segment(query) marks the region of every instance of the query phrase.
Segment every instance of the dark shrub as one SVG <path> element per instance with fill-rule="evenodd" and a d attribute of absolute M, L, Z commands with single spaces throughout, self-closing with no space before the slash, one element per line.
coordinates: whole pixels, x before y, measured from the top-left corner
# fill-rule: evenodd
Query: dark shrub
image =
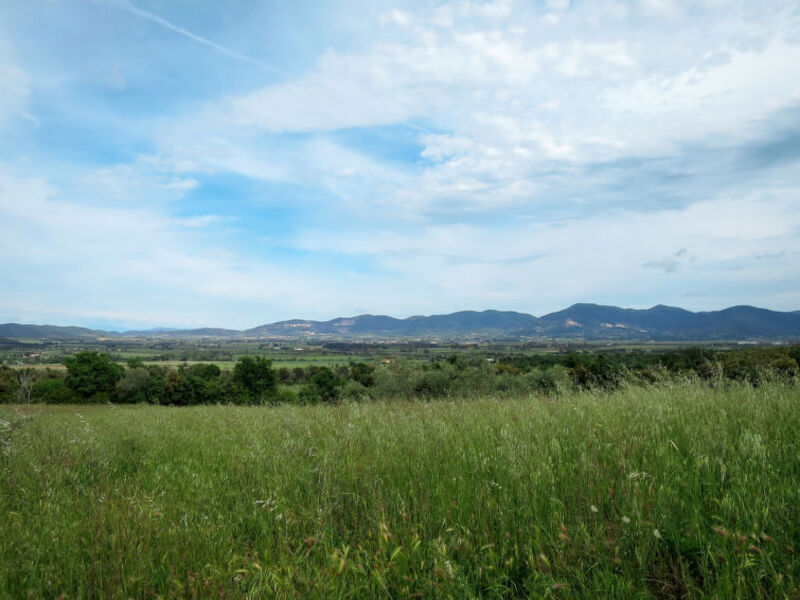
<path fill-rule="evenodd" d="M 66 383 L 81 399 L 88 399 L 97 394 L 112 394 L 118 381 L 122 378 L 124 372 L 123 367 L 110 361 L 109 356 L 93 351 L 84 351 L 66 359 L 64 363 L 67 367 L 67 373 Z"/>

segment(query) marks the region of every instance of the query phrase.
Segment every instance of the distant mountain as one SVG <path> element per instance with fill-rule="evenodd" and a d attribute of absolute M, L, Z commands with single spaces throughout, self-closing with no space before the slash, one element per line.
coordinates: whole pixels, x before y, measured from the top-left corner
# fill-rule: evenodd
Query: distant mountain
<path fill-rule="evenodd" d="M 5 337 L 19 339 L 27 338 L 36 339 L 40 339 L 44 338 L 66 340 L 86 338 L 93 339 L 100 337 L 107 337 L 111 335 L 116 335 L 108 332 L 79 327 L 69 326 L 36 325 L 28 324 L 6 323 L 8 324 L 0 324 L 0 336 Z"/>
<path fill-rule="evenodd" d="M 567 309 L 546 315 L 539 320 L 533 332 L 550 337 L 577 337 L 589 339 L 631 339 L 656 337 L 660 339 L 679 338 L 691 333 L 696 325 L 697 314 L 683 309 L 661 305 L 648 309 L 629 309 L 591 304 L 575 304 Z"/>
<path fill-rule="evenodd" d="M 189 330 L 164 328 L 155 328 L 147 330 L 139 330 L 127 331 L 119 335 L 127 337 L 223 337 L 233 337 L 241 335 L 241 331 L 218 328 L 202 328 Z"/>
<path fill-rule="evenodd" d="M 181 329 L 159 329 L 118 333 L 71 327 L 10 324 L 0 325 L 0 337 L 15 338 L 83 339 L 117 337 L 186 338 L 204 338 L 346 339 L 397 339 L 408 338 L 479 339 L 521 339 L 544 338 L 600 340 L 666 340 L 689 341 L 732 340 L 781 340 L 800 339 L 800 311 L 780 312 L 749 306 L 737 306 L 718 311 L 691 312 L 680 308 L 658 305 L 648 309 L 631 309 L 582 303 L 538 318 L 528 314 L 508 311 L 463 311 L 445 315 L 417 316 L 400 319 L 383 315 L 365 315 L 321 321 L 295 319 L 268 324 L 242 331 L 217 328 Z"/>
<path fill-rule="evenodd" d="M 530 333 L 550 337 L 597 339 L 711 340 L 784 339 L 800 337 L 800 312 L 779 312 L 747 306 L 738 306 L 718 311 L 694 313 L 680 308 L 658 305 L 652 308 L 639 310 L 589 304 L 575 304 L 567 309 L 542 317 Z"/>
<path fill-rule="evenodd" d="M 546 315 L 539 320 L 533 331 L 548 336 L 584 337 L 594 339 L 633 337 L 637 338 L 652 332 L 657 332 L 661 335 L 686 330 L 692 327 L 696 315 L 686 310 L 660 305 L 645 310 L 629 309 L 591 304 L 575 304 L 567 309 Z"/>
<path fill-rule="evenodd" d="M 521 313 L 506 311 L 487 310 L 482 312 L 464 311 L 447 315 L 417 316 L 401 319 L 380 315 L 364 315 L 348 318 L 340 318 L 327 321 L 291 320 L 265 325 L 244 331 L 244 336 L 282 336 L 299 337 L 315 335 L 364 336 L 398 336 L 409 337 L 432 336 L 447 336 L 468 337 L 502 335 L 531 328 L 537 323 L 536 317 Z"/>
<path fill-rule="evenodd" d="M 800 312 L 784 313 L 748 306 L 736 306 L 719 311 L 698 313 L 698 322 L 695 326 L 695 330 L 704 338 L 761 338 L 778 338 L 789 335 L 795 337 L 800 336 Z"/>

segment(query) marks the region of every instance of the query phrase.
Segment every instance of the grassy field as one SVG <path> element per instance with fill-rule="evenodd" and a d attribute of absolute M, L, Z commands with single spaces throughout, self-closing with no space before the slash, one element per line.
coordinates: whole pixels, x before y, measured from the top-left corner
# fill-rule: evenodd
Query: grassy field
<path fill-rule="evenodd" d="M 3 406 L 0 415 L 0 596 L 10 598 L 193 598 L 464 598 L 468 597 L 641 598 L 800 598 L 800 389 L 786 385 L 707 387 L 692 383 L 546 398 L 288 407 Z"/>

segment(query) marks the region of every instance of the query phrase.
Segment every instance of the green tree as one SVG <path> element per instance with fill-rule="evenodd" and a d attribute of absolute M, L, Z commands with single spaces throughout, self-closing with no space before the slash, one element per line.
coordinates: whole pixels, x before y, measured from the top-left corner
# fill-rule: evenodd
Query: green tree
<path fill-rule="evenodd" d="M 123 367 L 110 361 L 108 356 L 95 351 L 85 351 L 78 353 L 71 357 L 66 358 L 64 362 L 67 368 L 67 384 L 81 399 L 88 399 L 97 394 L 113 393 L 117 382 L 122 378 L 124 371 Z"/>
<path fill-rule="evenodd" d="M 256 357 L 244 356 L 239 359 L 234 367 L 233 374 L 234 381 L 256 402 L 263 402 L 275 395 L 277 388 L 277 376 L 271 365 L 271 361 L 263 357 Z"/>
<path fill-rule="evenodd" d="M 365 387 L 370 387 L 375 383 L 374 372 L 374 367 L 362 362 L 354 362 L 350 364 L 350 378 Z"/>
<path fill-rule="evenodd" d="M 324 402 L 335 402 L 339 398 L 342 381 L 327 367 L 323 367 L 312 376 L 312 385 L 317 396 Z"/>
<path fill-rule="evenodd" d="M 71 390 L 62 378 L 46 378 L 34 384 L 32 388 L 32 395 L 37 402 L 41 402 L 49 404 L 64 404 L 74 401 L 74 396 Z"/>
<path fill-rule="evenodd" d="M 292 370 L 293 376 L 293 383 L 298 383 L 307 382 L 308 379 L 306 371 L 303 367 L 298 366 Z"/>
<path fill-rule="evenodd" d="M 219 377 L 221 373 L 221 369 L 216 365 L 212 363 L 199 363 L 184 367 L 181 369 L 188 374 L 198 377 L 204 381 L 208 381 Z"/>
<path fill-rule="evenodd" d="M 117 384 L 116 389 L 120 402 L 136 403 L 147 401 L 147 389 L 150 378 L 150 374 L 146 368 L 127 368 L 123 377 Z"/>
<path fill-rule="evenodd" d="M 293 371 L 286 367 L 281 367 L 277 372 L 278 381 L 282 384 L 289 385 L 293 384 L 295 382 L 294 375 Z"/>
<path fill-rule="evenodd" d="M 206 390 L 205 381 L 194 375 L 179 371 L 169 371 L 164 381 L 164 393 L 166 403 L 182 406 L 189 406 L 204 403 L 206 400 Z"/>
<path fill-rule="evenodd" d="M 134 357 L 126 360 L 126 366 L 130 369 L 138 369 L 145 368 L 145 365 L 143 361 L 140 357 Z"/>
<path fill-rule="evenodd" d="M 8 366 L 2 365 L 0 368 L 0 402 L 14 402 L 17 397 L 17 392 L 19 388 L 19 383 L 15 371 Z"/>

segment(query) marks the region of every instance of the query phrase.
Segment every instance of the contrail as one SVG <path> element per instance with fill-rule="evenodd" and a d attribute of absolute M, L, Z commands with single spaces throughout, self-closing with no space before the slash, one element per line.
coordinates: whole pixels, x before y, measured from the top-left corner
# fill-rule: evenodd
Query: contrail
<path fill-rule="evenodd" d="M 129 0 L 99 0 L 103 2 L 119 8 L 137 16 L 143 18 L 159 25 L 165 28 L 216 50 L 232 58 L 281 75 L 284 75 L 280 70 L 273 66 L 245 55 L 207 39 L 197 35 L 153 13 L 139 8 Z"/>

